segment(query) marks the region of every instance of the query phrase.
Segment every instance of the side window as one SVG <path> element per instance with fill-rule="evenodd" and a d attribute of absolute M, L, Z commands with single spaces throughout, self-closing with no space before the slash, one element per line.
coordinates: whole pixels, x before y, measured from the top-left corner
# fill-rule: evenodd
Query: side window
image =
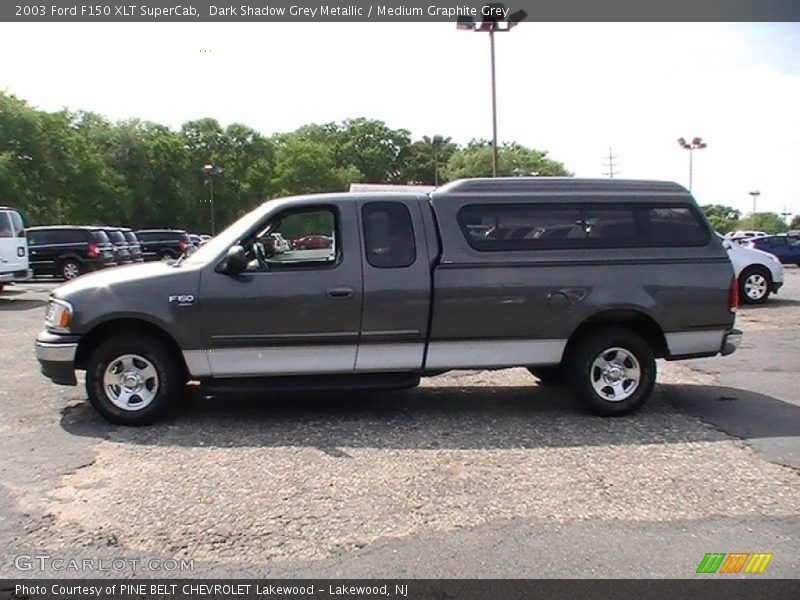
<path fill-rule="evenodd" d="M 651 244 L 667 243 L 671 245 L 702 245 L 708 241 L 709 235 L 705 225 L 694 212 L 687 207 L 656 207 L 658 208 L 642 209 L 647 215 L 645 220 L 647 224 L 646 236 Z"/>
<path fill-rule="evenodd" d="M 493 205 L 467 205 L 460 210 L 458 216 L 459 223 L 470 246 L 479 251 L 508 251 L 541 249 L 596 248 L 674 246 L 693 246 L 707 244 L 709 237 L 707 227 L 694 211 L 684 207 L 609 204 L 597 206 L 584 205 L 556 206 L 543 204 Z"/>
<path fill-rule="evenodd" d="M 249 260 L 248 271 L 262 271 L 274 268 L 326 266 L 336 264 L 338 247 L 336 217 L 334 210 L 330 208 L 300 210 L 282 213 L 269 221 L 253 238 L 243 243 Z"/>
<path fill-rule="evenodd" d="M 14 237 L 14 233 L 9 215 L 9 213 L 5 212 L 0 212 L 0 238 L 10 238 Z"/>
<path fill-rule="evenodd" d="M 413 226 L 410 214 L 407 207 L 403 203 L 393 202 L 371 202 L 365 204 L 362 210 L 366 255 L 369 264 L 378 268 L 399 268 L 411 266 L 416 261 L 416 251 Z"/>
<path fill-rule="evenodd" d="M 22 219 L 19 213 L 15 212 L 11 212 L 10 215 L 12 227 L 15 237 L 20 238 L 25 237 L 24 224 Z"/>
<path fill-rule="evenodd" d="M 468 205 L 459 212 L 458 219 L 470 245 L 477 250 L 483 251 L 500 250 L 520 250 L 564 245 L 567 240 L 584 239 L 586 236 L 579 210 L 558 208 L 536 205 Z"/>

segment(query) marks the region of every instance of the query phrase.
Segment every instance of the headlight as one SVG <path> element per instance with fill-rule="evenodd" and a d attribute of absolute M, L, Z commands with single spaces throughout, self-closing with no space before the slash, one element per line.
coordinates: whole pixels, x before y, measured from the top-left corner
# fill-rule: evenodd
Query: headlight
<path fill-rule="evenodd" d="M 45 326 L 48 331 L 55 333 L 70 333 L 70 327 L 74 310 L 72 306 L 69 302 L 60 299 L 50 298 L 45 317 Z"/>

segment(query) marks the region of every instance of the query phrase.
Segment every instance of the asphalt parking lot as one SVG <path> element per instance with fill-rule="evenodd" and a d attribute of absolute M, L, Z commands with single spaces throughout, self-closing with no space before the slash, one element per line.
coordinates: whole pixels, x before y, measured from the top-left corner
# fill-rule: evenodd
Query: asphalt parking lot
<path fill-rule="evenodd" d="M 56 387 L 39 374 L 31 343 L 41 327 L 47 295 L 56 284 L 38 282 L 10 287 L 0 295 L 0 546 L 0 577 L 97 576 L 98 571 L 54 571 L 53 559 L 105 560 L 124 559 L 99 574 L 125 577 L 175 575 L 173 560 L 193 562 L 180 576 L 327 577 L 691 577 L 706 552 L 766 552 L 775 555 L 762 577 L 796 577 L 800 571 L 800 391 L 796 377 L 800 361 L 800 268 L 787 267 L 785 288 L 763 307 L 741 308 L 737 322 L 745 334 L 743 347 L 731 357 L 659 364 L 660 382 L 649 404 L 635 416 L 607 420 L 582 414 L 562 389 L 540 385 L 524 370 L 454 373 L 427 380 L 417 390 L 358 394 L 286 394 L 263 397 L 206 398 L 193 392 L 160 424 L 144 428 L 121 428 L 102 421 L 89 407 L 82 388 Z"/>

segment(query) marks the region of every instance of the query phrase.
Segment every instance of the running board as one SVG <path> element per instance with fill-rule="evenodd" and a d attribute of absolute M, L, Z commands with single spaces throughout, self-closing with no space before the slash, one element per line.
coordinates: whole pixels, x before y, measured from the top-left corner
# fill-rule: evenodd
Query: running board
<path fill-rule="evenodd" d="M 250 378 L 218 378 L 201 380 L 199 388 L 203 391 L 218 393 L 244 393 L 268 391 L 273 392 L 343 390 L 404 389 L 419 386 L 420 376 L 416 373 L 367 373 L 364 374 L 283 376 Z"/>

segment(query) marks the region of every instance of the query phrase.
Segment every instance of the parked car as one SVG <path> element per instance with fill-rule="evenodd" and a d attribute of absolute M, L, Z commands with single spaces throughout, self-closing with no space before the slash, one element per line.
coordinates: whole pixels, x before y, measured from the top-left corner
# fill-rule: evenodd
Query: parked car
<path fill-rule="evenodd" d="M 732 233 L 727 236 L 731 241 L 739 243 L 743 241 L 758 237 L 766 236 L 768 234 L 762 231 L 748 230 L 740 230 Z"/>
<path fill-rule="evenodd" d="M 145 261 L 172 259 L 178 258 L 193 245 L 188 233 L 184 230 L 168 229 L 149 229 L 145 230 L 137 230 L 135 233 L 142 246 L 143 256 Z"/>
<path fill-rule="evenodd" d="M 794 264 L 800 266 L 800 241 L 792 236 L 784 235 L 778 235 L 768 236 L 750 239 L 745 243 L 748 247 L 767 252 L 775 256 L 784 264 Z"/>
<path fill-rule="evenodd" d="M 129 242 L 121 229 L 113 227 L 103 227 L 112 245 L 114 255 L 114 259 L 117 265 L 129 264 L 133 262 L 133 257 L 130 248 Z"/>
<path fill-rule="evenodd" d="M 143 262 L 143 254 L 141 245 L 135 233 L 129 228 L 120 228 L 127 242 L 131 256 L 133 262 Z"/>
<path fill-rule="evenodd" d="M 742 333 L 734 328 L 738 287 L 728 255 L 689 193 L 677 183 L 559 178 L 498 178 L 454 181 L 430 193 L 323 194 L 271 200 L 240 219 L 178 265 L 136 265 L 114 273 L 91 275 L 53 290 L 43 331 L 36 340 L 36 352 L 44 374 L 58 384 L 77 385 L 75 370 L 86 370 L 86 389 L 92 406 L 109 421 L 131 425 L 152 422 L 180 395 L 187 380 L 197 380 L 212 393 L 248 388 L 253 390 L 313 387 L 413 387 L 421 378 L 453 369 L 527 367 L 539 380 L 568 383 L 589 410 L 601 415 L 624 415 L 639 409 L 652 393 L 656 377 L 656 357 L 671 360 L 732 353 L 739 345 Z M 266 257 L 261 242 L 268 234 L 307 231 L 333 240 L 327 251 L 293 252 Z"/>
<path fill-rule="evenodd" d="M 733 266 L 739 288 L 739 297 L 741 302 L 745 304 L 760 304 L 766 301 L 771 293 L 778 293 L 784 282 L 783 268 L 778 258 L 772 254 L 763 251 L 733 243 L 723 238 L 723 242 Z"/>
<path fill-rule="evenodd" d="M 6 284 L 15 281 L 22 281 L 32 278 L 32 272 L 29 267 L 29 252 L 23 220 L 19 212 L 10 207 L 0 206 L 0 292 Z"/>
<path fill-rule="evenodd" d="M 27 228 L 26 232 L 30 255 L 30 263 L 34 276 L 53 275 L 69 280 L 73 279 L 84 273 L 116 265 L 113 247 L 105 231 L 99 227 L 81 226 L 46 226 Z"/>
<path fill-rule="evenodd" d="M 332 242 L 332 238 L 328 236 L 318 235 L 309 235 L 293 240 L 293 248 L 298 250 L 317 249 L 322 249 L 329 248 Z"/>

